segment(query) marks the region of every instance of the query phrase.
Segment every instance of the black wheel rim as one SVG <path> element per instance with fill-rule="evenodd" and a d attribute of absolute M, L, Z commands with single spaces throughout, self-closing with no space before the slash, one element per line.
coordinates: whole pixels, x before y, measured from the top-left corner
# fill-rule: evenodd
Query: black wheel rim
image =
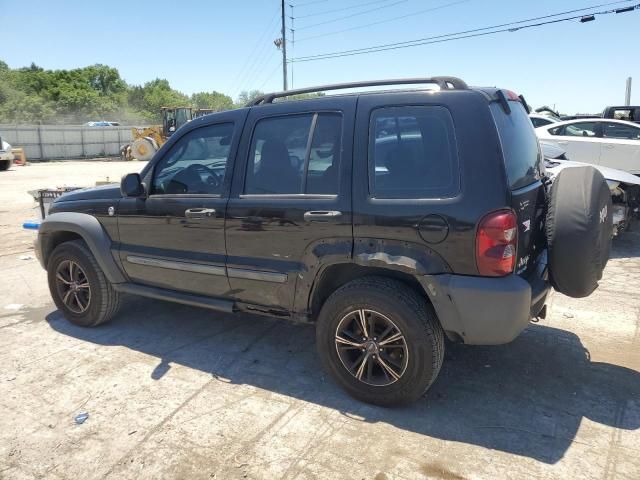
<path fill-rule="evenodd" d="M 386 386 L 398 382 L 407 368 L 409 353 L 404 335 L 396 324 L 383 314 L 369 309 L 359 309 L 351 312 L 342 318 L 336 329 L 335 340 L 336 350 L 342 364 L 347 371 L 359 381 L 372 386 Z"/>
<path fill-rule="evenodd" d="M 73 313 L 80 314 L 86 312 L 89 307 L 91 298 L 91 290 L 88 278 L 83 270 L 77 262 L 70 260 L 61 261 L 56 270 L 56 286 L 59 297 L 65 306 Z"/>

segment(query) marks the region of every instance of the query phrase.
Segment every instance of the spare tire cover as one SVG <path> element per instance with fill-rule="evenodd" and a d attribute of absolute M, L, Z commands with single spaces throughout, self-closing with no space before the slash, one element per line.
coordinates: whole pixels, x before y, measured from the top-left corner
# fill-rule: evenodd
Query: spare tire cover
<path fill-rule="evenodd" d="M 556 290 L 566 295 L 577 298 L 589 296 L 596 288 L 609 257 L 612 234 L 612 199 L 606 180 L 598 170 L 590 166 L 564 168 L 554 179 L 551 189 L 549 205 L 546 222 L 546 233 L 548 245 L 548 263 L 551 283 Z"/>

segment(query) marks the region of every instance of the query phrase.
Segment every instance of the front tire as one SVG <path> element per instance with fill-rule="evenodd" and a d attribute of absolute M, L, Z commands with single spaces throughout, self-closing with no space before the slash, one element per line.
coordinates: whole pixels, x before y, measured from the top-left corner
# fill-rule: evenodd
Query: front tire
<path fill-rule="evenodd" d="M 322 307 L 316 327 L 317 347 L 323 366 L 338 384 L 354 397 L 365 402 L 383 406 L 388 406 L 406 403 L 416 400 L 431 386 L 438 374 L 444 358 L 444 334 L 431 305 L 411 288 L 397 280 L 381 277 L 365 277 L 348 283 L 333 293 Z"/>
<path fill-rule="evenodd" d="M 120 297 L 105 276 L 85 242 L 80 240 L 76 240 L 63 243 L 56 247 L 48 261 L 47 267 L 49 288 L 53 299 L 57 307 L 70 322 L 76 325 L 86 327 L 93 327 L 109 321 L 117 312 L 120 302 Z"/>

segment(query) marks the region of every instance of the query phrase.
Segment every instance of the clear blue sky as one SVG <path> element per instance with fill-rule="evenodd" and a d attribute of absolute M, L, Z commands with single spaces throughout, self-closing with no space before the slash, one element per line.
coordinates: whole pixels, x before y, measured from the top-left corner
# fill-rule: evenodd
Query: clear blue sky
<path fill-rule="evenodd" d="M 279 0 L 191 0 L 83 1 L 0 0 L 0 58 L 14 68 L 35 63 L 47 69 L 67 69 L 100 63 L 116 67 L 128 83 L 139 84 L 157 77 L 168 79 L 173 87 L 186 93 L 216 90 L 235 97 L 243 89 L 281 90 L 281 56 L 272 41 L 279 36 Z M 475 85 L 500 85 L 524 94 L 533 106 L 554 105 L 565 113 L 601 111 L 605 105 L 623 103 L 625 78 L 635 77 L 633 102 L 640 103 L 640 9 L 630 13 L 602 16 L 590 23 L 568 22 L 534 29 L 366 55 L 294 64 L 294 87 L 345 81 L 411 76 L 456 75 Z M 418 11 L 451 3 L 455 0 L 342 0 L 290 0 L 285 3 L 299 4 L 293 10 L 296 41 L 289 56 L 297 57 L 445 34 L 600 4 L 609 0 L 540 0 L 534 1 L 468 0 L 423 14 Z M 405 15 L 405 18 L 314 39 L 303 39 Z M 377 10 L 317 26 L 311 25 L 373 9 Z M 367 3 L 372 4 L 323 15 L 325 11 Z M 620 2 L 612 8 L 639 2 Z"/>

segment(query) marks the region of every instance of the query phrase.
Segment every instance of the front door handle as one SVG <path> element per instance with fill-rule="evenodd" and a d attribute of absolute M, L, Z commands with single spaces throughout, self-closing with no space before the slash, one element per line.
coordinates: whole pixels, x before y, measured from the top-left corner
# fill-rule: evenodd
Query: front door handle
<path fill-rule="evenodd" d="M 342 212 L 338 211 L 308 211 L 304 213 L 304 220 L 308 222 L 326 222 L 331 220 L 336 219 L 342 216 Z"/>
<path fill-rule="evenodd" d="M 200 219 L 204 218 L 215 217 L 216 213 L 216 209 L 204 208 L 192 208 L 185 211 L 185 217 L 191 219 Z"/>
<path fill-rule="evenodd" d="M 610 149 L 614 148 L 614 145 L 610 144 L 603 144 L 603 148 Z"/>
<path fill-rule="evenodd" d="M 558 143 L 557 141 L 558 145 L 567 145 L 570 143 L 567 141 L 558 141 Z"/>

